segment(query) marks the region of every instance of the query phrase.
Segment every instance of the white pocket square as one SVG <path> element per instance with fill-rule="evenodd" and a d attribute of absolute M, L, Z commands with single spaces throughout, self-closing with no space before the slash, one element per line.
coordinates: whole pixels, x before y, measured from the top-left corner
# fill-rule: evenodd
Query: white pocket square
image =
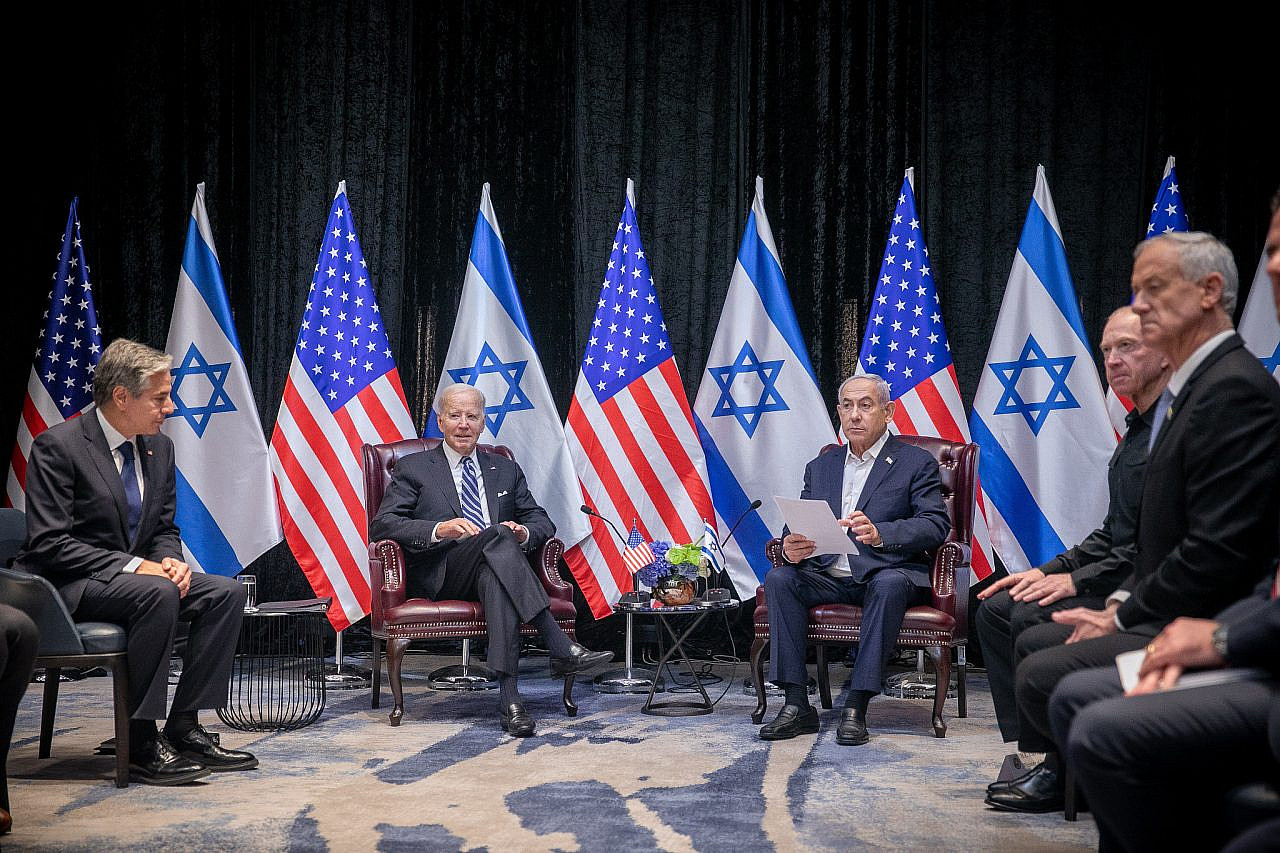
<path fill-rule="evenodd" d="M 502 491 L 498 493 L 497 497 L 500 498 L 508 494 L 510 492 L 506 491 Z"/>

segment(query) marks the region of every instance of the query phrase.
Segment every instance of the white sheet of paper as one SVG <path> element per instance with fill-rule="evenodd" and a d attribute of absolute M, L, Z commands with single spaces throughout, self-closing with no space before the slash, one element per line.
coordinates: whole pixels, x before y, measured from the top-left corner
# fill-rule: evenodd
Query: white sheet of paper
<path fill-rule="evenodd" d="M 1181 675 L 1171 690 L 1205 687 L 1245 680 L 1256 680 L 1268 677 L 1268 672 L 1258 668 L 1222 668 L 1216 669 L 1188 672 Z M 1146 654 L 1145 648 L 1116 655 L 1116 664 L 1123 689 L 1128 693 L 1138 682 L 1138 673 Z"/>
<path fill-rule="evenodd" d="M 790 498 L 775 496 L 774 500 L 780 511 L 789 530 L 814 541 L 817 545 L 814 555 L 844 554 L 859 554 L 857 546 L 849 537 L 847 528 L 840 527 L 827 501 Z"/>

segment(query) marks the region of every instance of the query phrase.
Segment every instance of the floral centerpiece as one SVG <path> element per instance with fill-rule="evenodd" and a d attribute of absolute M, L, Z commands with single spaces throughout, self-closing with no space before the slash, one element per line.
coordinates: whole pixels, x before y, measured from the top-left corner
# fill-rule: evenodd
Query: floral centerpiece
<path fill-rule="evenodd" d="M 710 577 L 710 563 L 701 551 L 701 539 L 694 543 L 675 545 L 665 541 L 655 541 L 649 544 L 655 559 L 653 563 L 640 569 L 636 574 L 637 581 L 651 588 L 653 597 L 664 604 L 671 605 L 688 604 L 695 596 L 694 580 L 698 577 Z"/>

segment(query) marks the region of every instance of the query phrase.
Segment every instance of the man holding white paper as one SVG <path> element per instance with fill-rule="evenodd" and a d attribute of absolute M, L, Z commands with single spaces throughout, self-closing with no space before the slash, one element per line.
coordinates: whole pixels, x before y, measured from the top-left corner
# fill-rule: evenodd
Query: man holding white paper
<path fill-rule="evenodd" d="M 771 652 L 770 679 L 783 687 L 787 698 L 776 718 L 760 729 L 761 740 L 779 740 L 819 731 L 818 711 L 808 703 L 805 637 L 809 607 L 827 603 L 855 604 L 863 608 L 861 641 L 851 678 L 849 695 L 837 731 L 837 742 L 846 746 L 867 743 L 866 712 L 870 698 L 881 691 L 884 668 L 894 647 L 905 609 L 926 599 L 930 582 L 926 552 L 942 544 L 950 528 L 936 460 L 926 451 L 900 441 L 887 430 L 895 412 L 888 384 L 878 375 L 854 375 L 841 384 L 836 404 L 847 446 L 825 451 L 807 464 L 801 498 L 825 500 L 850 538 L 848 553 L 821 555 L 816 542 L 801 533 L 784 530 L 783 553 L 787 564 L 771 569 L 764 581 L 769 612 Z"/>

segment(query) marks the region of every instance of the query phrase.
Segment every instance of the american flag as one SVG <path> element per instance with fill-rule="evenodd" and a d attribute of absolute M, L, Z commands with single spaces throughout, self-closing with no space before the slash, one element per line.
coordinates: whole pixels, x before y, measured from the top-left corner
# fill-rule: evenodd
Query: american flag
<path fill-rule="evenodd" d="M 654 563 L 656 558 L 648 543 L 644 541 L 639 532 L 637 526 L 633 523 L 627 542 L 627 546 L 623 552 L 623 559 L 629 570 L 633 574 Z"/>
<path fill-rule="evenodd" d="M 913 193 L 913 169 L 908 169 L 895 208 L 859 358 L 859 370 L 879 375 L 888 382 L 897 405 L 892 425 L 898 433 L 939 437 L 954 441 L 971 441 L 947 336 L 941 319 L 940 305 Z M 975 514 L 972 560 L 973 573 L 980 580 L 988 576 L 994 566 L 989 532 L 980 491 L 979 512 Z"/>
<path fill-rule="evenodd" d="M 690 407 L 675 363 L 637 223 L 631 180 L 613 244 L 565 428 L 585 504 L 607 518 L 636 518 L 644 540 L 690 543 L 713 510 L 707 483 L 703 453 L 694 428 Z M 608 615 L 621 593 L 634 588 L 630 571 L 604 523 L 593 518 L 591 535 L 566 551 L 565 557 L 595 617 Z"/>
<path fill-rule="evenodd" d="M 1146 230 L 1145 239 L 1174 232 L 1184 232 L 1189 230 L 1189 223 L 1181 195 L 1175 167 L 1175 157 L 1169 156 L 1166 163 L 1163 178 L 1157 191 Z M 1135 405 L 1129 398 L 1118 394 L 1108 387 L 1106 398 L 1107 411 L 1118 439 L 1127 431 L 1126 417 Z"/>
<path fill-rule="evenodd" d="M 33 439 L 50 427 L 79 415 L 92 403 L 92 378 L 102 351 L 101 330 L 97 321 L 77 210 L 78 198 L 72 200 L 57 259 L 52 288 L 49 292 L 50 306 L 45 312 L 23 406 L 4 497 L 4 505 L 25 510 L 25 483 L 28 456 Z"/>
<path fill-rule="evenodd" d="M 364 443 L 382 443 L 416 436 L 350 210 L 344 181 L 340 183 L 330 212 L 271 443 L 271 460 L 286 541 L 317 595 L 334 597 L 328 616 L 338 631 L 370 612 L 370 590 L 367 577 L 367 521 L 361 467 L 361 448 Z"/>

